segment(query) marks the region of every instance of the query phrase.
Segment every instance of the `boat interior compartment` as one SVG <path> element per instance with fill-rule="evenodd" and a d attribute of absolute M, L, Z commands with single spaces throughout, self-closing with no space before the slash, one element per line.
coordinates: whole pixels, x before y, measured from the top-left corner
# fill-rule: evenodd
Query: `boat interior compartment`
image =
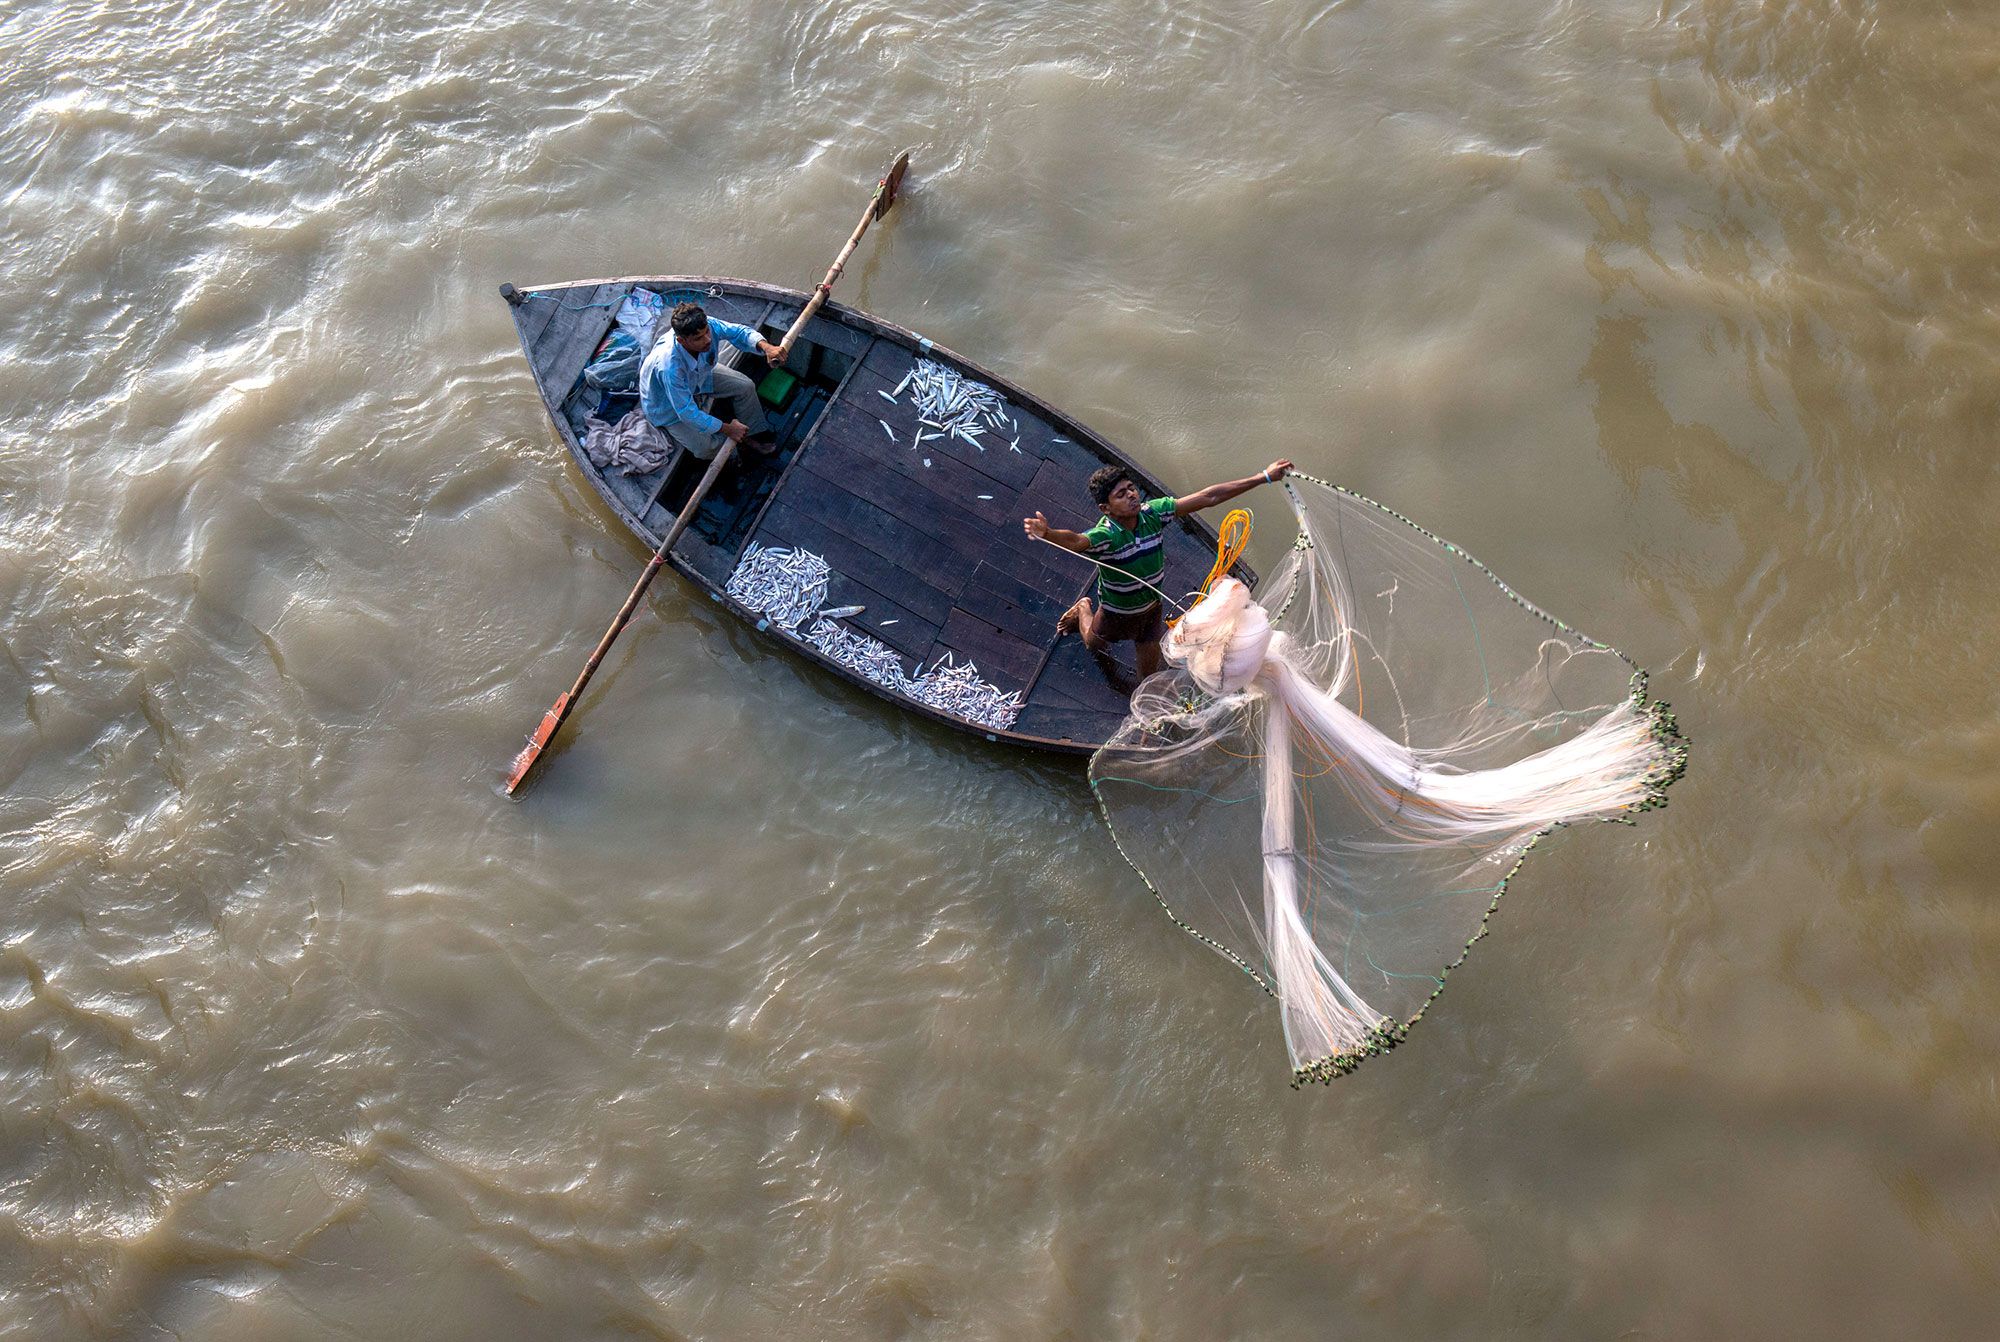
<path fill-rule="evenodd" d="M 776 440 L 776 451 L 768 457 L 740 447 L 692 520 L 690 531 L 713 548 L 738 551 L 750 525 L 831 400 L 853 360 L 853 354 L 803 335 L 782 368 L 771 368 L 760 358 L 719 340 L 718 363 L 746 374 L 755 386 Z M 585 326 L 603 329 L 587 360 L 565 387 L 558 379 L 573 359 L 551 369 L 551 385 L 543 389 L 558 408 L 556 417 L 580 442 L 589 419 L 614 423 L 638 407 L 638 364 L 655 339 L 654 327 L 679 300 L 698 301 L 716 318 L 747 325 L 775 344 L 796 313 L 768 300 L 745 301 L 736 295 L 695 290 L 658 290 L 639 285 L 602 286 L 587 302 L 569 298 L 568 310 L 612 313 Z M 601 471 L 600 481 L 656 540 L 668 529 L 705 472 L 707 463 L 676 447 L 658 470 L 642 472 Z M 724 401 L 716 408 L 740 419 L 744 411 Z M 593 375 L 601 365 L 612 370 L 606 377 Z M 644 305 L 626 299 L 649 298 Z"/>
<path fill-rule="evenodd" d="M 912 333 L 831 305 L 809 323 L 781 371 L 748 353 L 737 366 L 758 383 L 779 451 L 727 472 L 675 549 L 675 558 L 720 595 L 750 545 L 809 550 L 830 567 L 824 609 L 861 608 L 841 624 L 895 651 L 912 673 L 970 661 L 987 683 L 1022 700 L 1008 736 L 1059 749 L 1087 749 L 1107 739 L 1123 721 L 1136 676 L 1131 645 L 1118 645 L 1109 658 L 1094 655 L 1074 636 L 1056 638 L 1056 621 L 1092 584 L 1090 562 L 1024 535 L 1020 519 L 1039 510 L 1055 525 L 1082 531 L 1098 517 L 1084 483 L 1107 460 L 1129 465 L 1114 449 L 1040 401 L 994 378 L 1003 406 L 978 432 L 946 432 L 917 408 L 929 360 L 948 362 L 953 374 L 983 384 L 992 376 L 958 364 Z M 705 467 L 675 451 L 657 471 L 631 475 L 591 467 L 579 444 L 582 414 L 613 421 L 636 403 L 636 363 L 630 389 L 608 391 L 584 371 L 600 358 L 615 372 L 624 299 L 639 285 L 626 281 L 525 292 L 514 313 L 539 386 L 568 447 L 604 498 L 638 535 L 656 546 Z M 777 342 L 796 316 L 805 296 L 737 282 L 697 280 L 656 285 L 661 311 L 686 297 Z M 1168 592 L 1194 589 L 1215 558 L 1215 535 L 1188 518 L 1166 530 Z M 1149 497 L 1169 492 L 1135 468 L 1133 474 Z"/>

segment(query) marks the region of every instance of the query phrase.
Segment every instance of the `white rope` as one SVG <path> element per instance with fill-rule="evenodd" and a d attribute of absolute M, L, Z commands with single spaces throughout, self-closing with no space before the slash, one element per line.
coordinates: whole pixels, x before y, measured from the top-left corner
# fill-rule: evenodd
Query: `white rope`
<path fill-rule="evenodd" d="M 1174 606 L 1178 614 L 1184 615 L 1188 608 L 1183 602 L 1167 594 L 1165 590 L 1155 584 L 1082 553 L 1061 545 L 1043 536 L 1032 537 L 1057 549 L 1105 569 L 1118 573 L 1120 577 L 1136 581 L 1158 593 L 1163 599 Z"/>

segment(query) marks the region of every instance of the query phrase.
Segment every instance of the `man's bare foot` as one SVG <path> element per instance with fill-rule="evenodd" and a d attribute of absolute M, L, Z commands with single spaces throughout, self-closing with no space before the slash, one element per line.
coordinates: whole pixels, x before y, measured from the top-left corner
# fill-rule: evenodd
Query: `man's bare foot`
<path fill-rule="evenodd" d="M 1089 601 L 1087 597 L 1080 599 L 1060 616 L 1058 622 L 1058 636 L 1077 632 L 1081 626 L 1081 621 L 1089 612 Z"/>

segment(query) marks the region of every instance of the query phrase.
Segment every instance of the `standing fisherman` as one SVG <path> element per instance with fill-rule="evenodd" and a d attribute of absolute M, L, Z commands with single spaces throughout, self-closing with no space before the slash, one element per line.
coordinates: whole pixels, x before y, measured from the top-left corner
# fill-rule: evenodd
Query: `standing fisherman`
<path fill-rule="evenodd" d="M 1138 674 L 1142 680 L 1161 669 L 1160 643 L 1165 630 L 1157 587 L 1165 565 L 1163 534 L 1166 521 L 1226 502 L 1262 484 L 1279 480 L 1294 468 L 1290 459 L 1278 459 L 1257 476 L 1216 484 L 1188 496 L 1146 499 L 1123 467 L 1105 466 L 1092 474 L 1086 488 L 1104 516 L 1082 533 L 1051 527 L 1040 511 L 1022 521 L 1026 534 L 1099 561 L 1096 607 L 1086 595 L 1060 618 L 1060 632 L 1080 631 L 1087 648 L 1102 655 L 1115 642 L 1134 641 Z"/>

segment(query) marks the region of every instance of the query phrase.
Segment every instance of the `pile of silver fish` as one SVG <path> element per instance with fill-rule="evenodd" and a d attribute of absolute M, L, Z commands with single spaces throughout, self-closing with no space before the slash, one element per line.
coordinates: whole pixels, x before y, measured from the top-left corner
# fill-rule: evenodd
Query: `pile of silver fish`
<path fill-rule="evenodd" d="M 918 680 L 912 697 L 941 712 L 997 730 L 1010 729 L 1024 706 L 1020 693 L 1005 693 L 984 679 L 973 661 L 959 662 L 947 651 Z"/>
<path fill-rule="evenodd" d="M 832 571 L 824 559 L 803 549 L 751 545 L 724 588 L 730 597 L 843 668 L 936 710 L 994 730 L 1010 729 L 1023 707 L 1021 695 L 1000 690 L 981 676 L 975 663 L 957 661 L 947 652 L 926 671 L 907 672 L 900 653 L 870 635 L 835 622 L 861 613 L 866 607 L 848 606 L 821 613 Z M 799 627 L 809 619 L 813 621 L 802 634 Z"/>
<path fill-rule="evenodd" d="M 771 623 L 796 636 L 799 625 L 816 613 L 827 595 L 830 567 L 822 558 L 807 551 L 752 544 L 726 583 L 725 592 L 741 605 L 767 618 Z"/>
<path fill-rule="evenodd" d="M 880 393 L 893 402 L 907 390 L 919 418 L 919 430 L 911 446 L 949 434 L 984 451 L 983 435 L 990 430 L 1003 437 L 1011 437 L 1010 448 L 1018 453 L 1019 423 L 1007 408 L 1004 397 L 987 384 L 965 377 L 947 365 L 928 359 L 919 359 L 893 393 Z"/>

